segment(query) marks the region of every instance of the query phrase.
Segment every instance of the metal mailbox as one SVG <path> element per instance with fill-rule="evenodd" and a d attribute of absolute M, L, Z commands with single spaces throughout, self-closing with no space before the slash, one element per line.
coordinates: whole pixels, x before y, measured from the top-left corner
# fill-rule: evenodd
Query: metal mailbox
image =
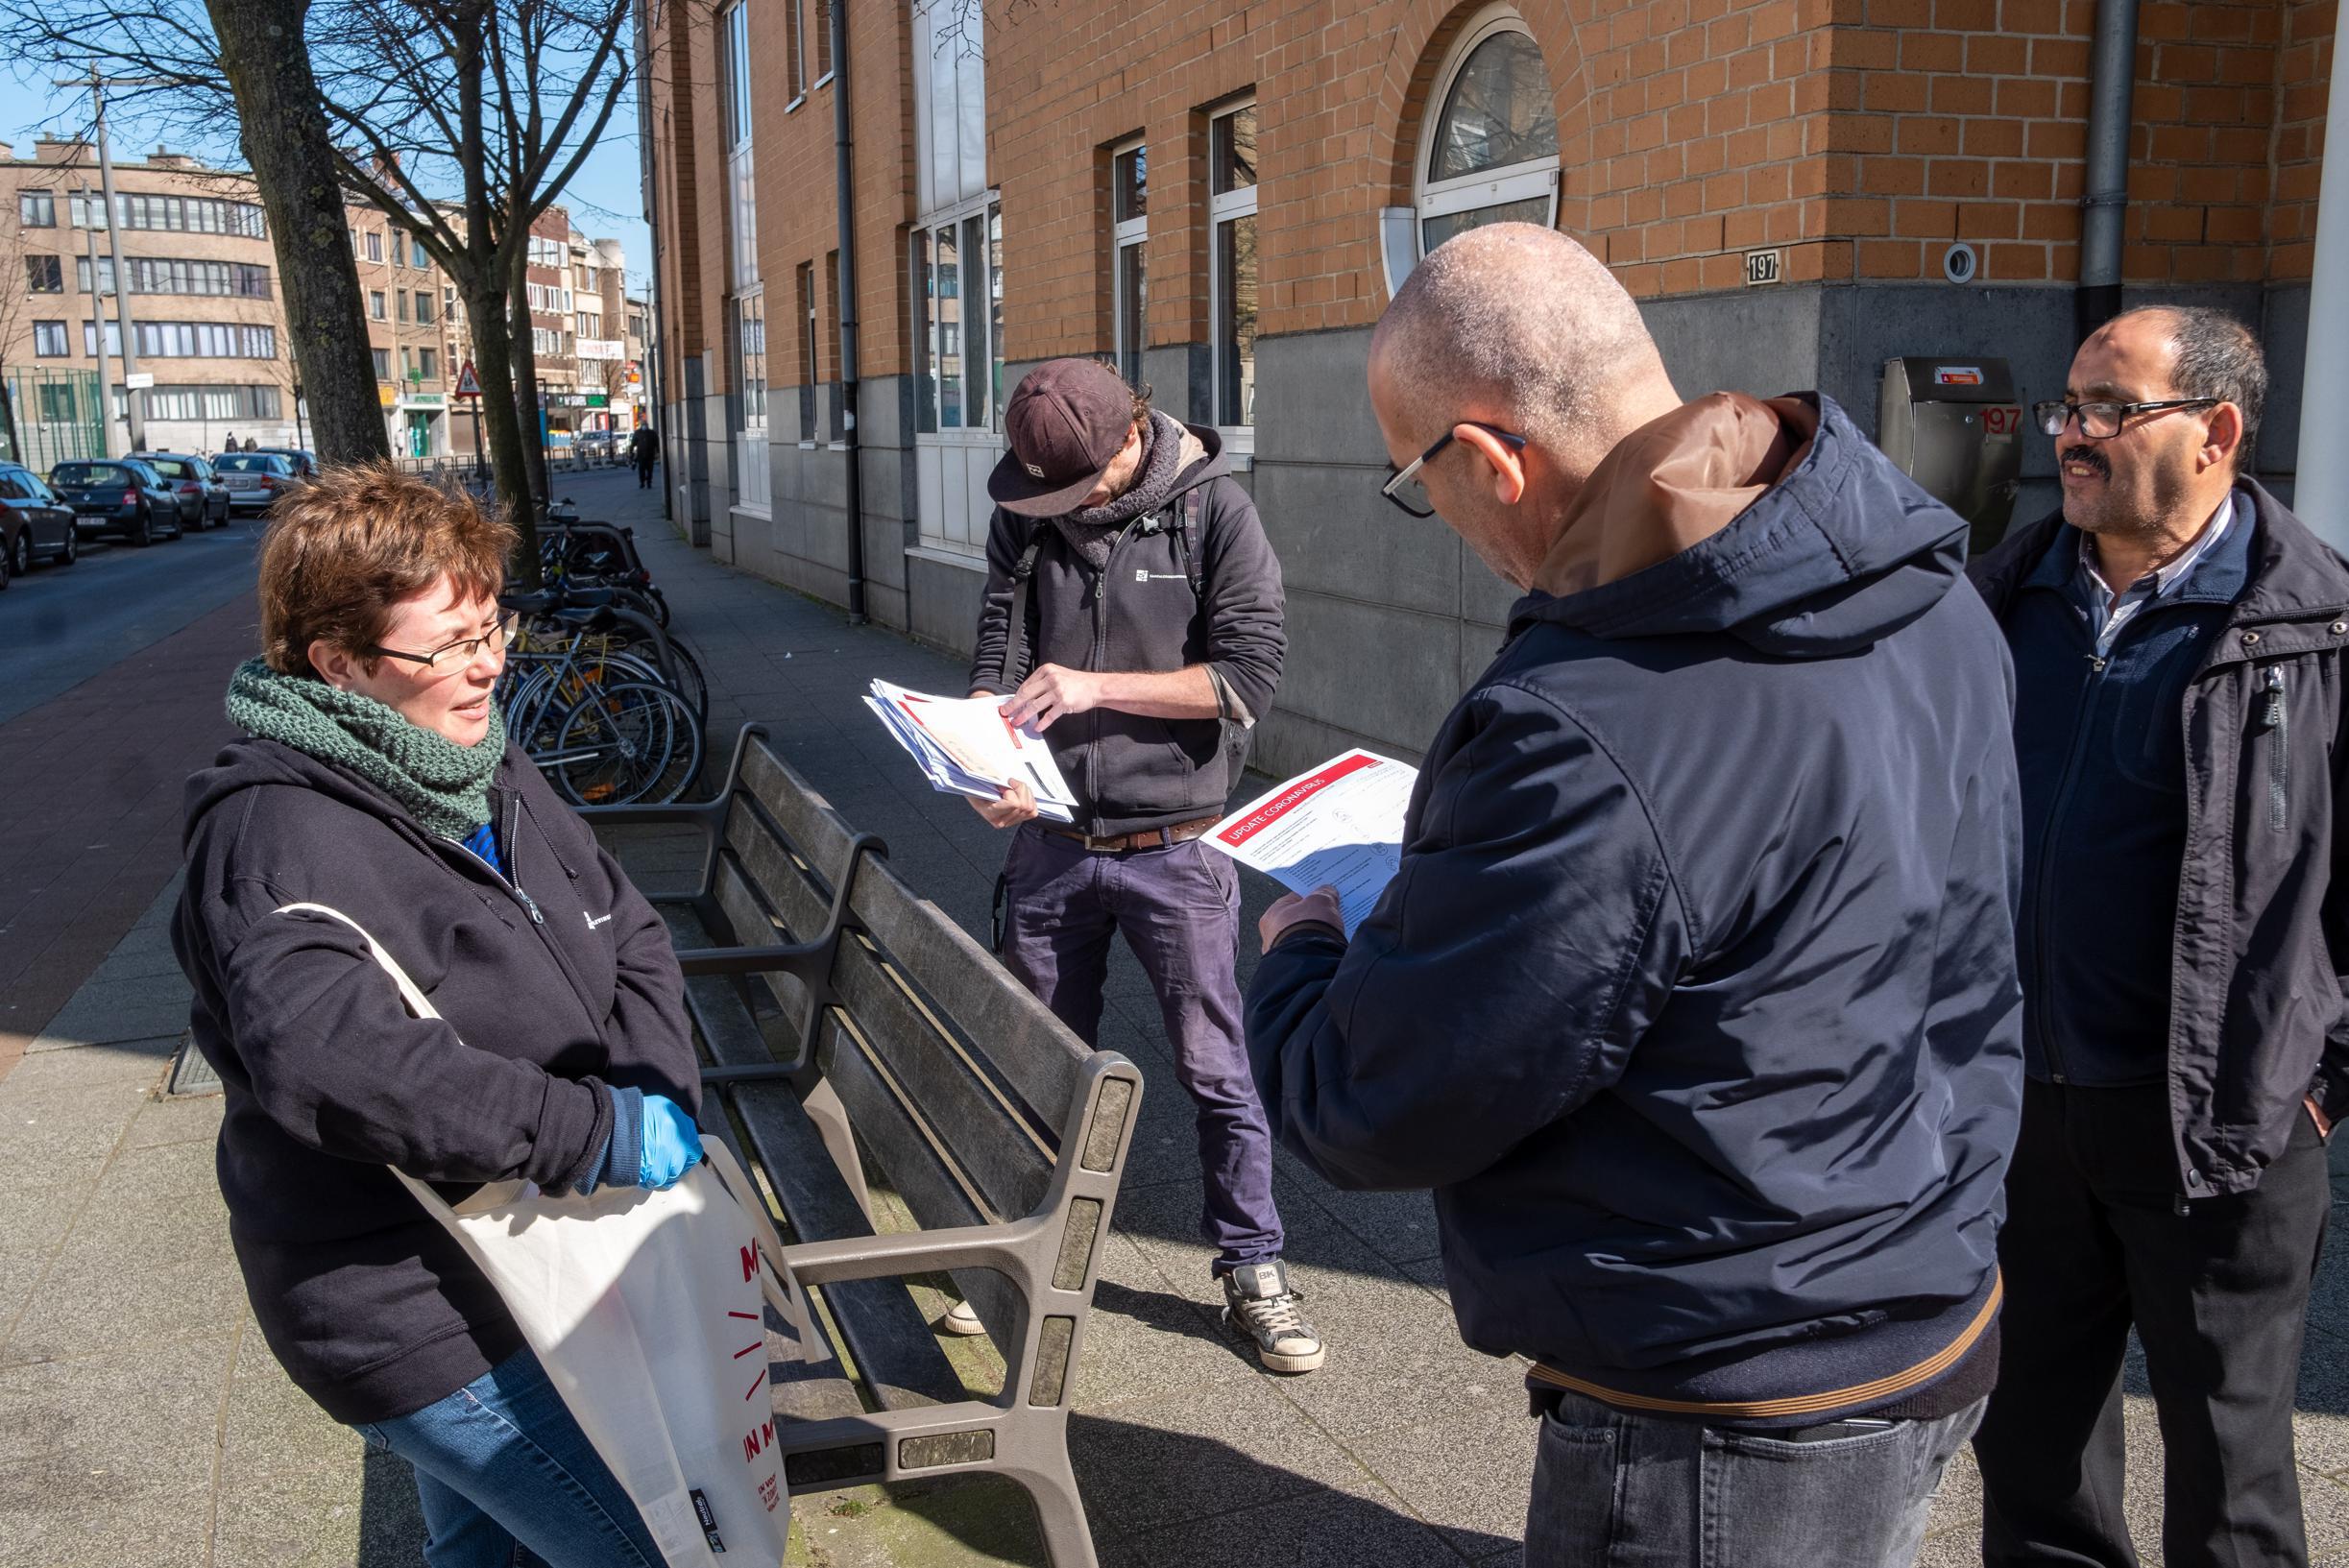
<path fill-rule="evenodd" d="M 1879 393 L 1879 446 L 1894 463 L 1970 523 L 1970 555 L 1978 557 L 1997 544 L 2009 529 L 2019 487 L 2025 419 L 2004 359 L 1908 356 L 1886 361 Z"/>

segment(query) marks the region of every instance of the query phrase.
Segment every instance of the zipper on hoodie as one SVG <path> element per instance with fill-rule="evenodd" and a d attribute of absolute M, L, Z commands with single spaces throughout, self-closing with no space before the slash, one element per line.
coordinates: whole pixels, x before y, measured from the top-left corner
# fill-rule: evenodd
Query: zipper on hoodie
<path fill-rule="evenodd" d="M 511 894 L 527 914 L 543 945 L 570 985 L 593 1029 L 600 1036 L 601 1027 L 583 980 L 548 930 L 541 907 L 520 884 L 518 876 L 510 877 L 458 841 L 426 833 L 431 844 L 448 847 L 487 872 L 499 886 Z M 519 791 L 505 795 L 504 840 L 508 861 L 520 865 L 516 848 L 521 809 Z"/>
<path fill-rule="evenodd" d="M 1111 575 L 1118 552 L 1135 524 L 1130 519 L 1113 539 L 1108 554 L 1095 580 L 1095 635 L 1087 668 L 1098 673 L 1102 667 L 1108 624 L 1105 597 L 1105 586 Z M 1089 786 L 1095 789 L 1098 808 L 1098 790 L 1101 779 L 1099 753 L 1101 744 L 1102 710 L 1098 707 L 1093 710 L 1087 750 Z M 1103 823 L 1097 808 L 1089 825 L 1097 834 Z"/>
<path fill-rule="evenodd" d="M 2052 922 L 2049 916 L 2056 829 L 2064 817 L 2091 726 L 2089 721 L 2099 698 L 2102 681 L 2111 659 L 2092 649 L 2085 657 L 2090 669 L 2085 675 L 2066 760 L 2046 817 L 2042 837 L 2044 846 L 2034 902 L 2040 912 L 2034 936 L 2037 951 L 2038 1006 L 2025 1016 L 2037 1015 L 2035 1027 L 2040 1036 L 2051 1082 L 2061 1085 L 2068 1081 L 2054 1033 L 2046 1025 L 2050 1003 L 2049 979 L 2053 958 L 2048 934 Z"/>
<path fill-rule="evenodd" d="M 2265 699 L 2262 715 L 2263 727 L 2271 733 L 2269 781 L 2271 832 L 2283 832 L 2287 824 L 2288 785 L 2288 711 L 2285 676 L 2280 665 L 2270 664 L 2263 671 L 2261 685 Z"/>

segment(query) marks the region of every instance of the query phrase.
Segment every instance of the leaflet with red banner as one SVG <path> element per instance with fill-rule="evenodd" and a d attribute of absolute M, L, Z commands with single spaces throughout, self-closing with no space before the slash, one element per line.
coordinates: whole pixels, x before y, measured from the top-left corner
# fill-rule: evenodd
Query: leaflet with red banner
<path fill-rule="evenodd" d="M 1337 888 L 1345 930 L 1350 936 L 1370 912 L 1397 869 L 1406 810 L 1417 775 L 1413 766 L 1357 748 L 1284 783 L 1241 808 L 1200 841 L 1267 875 L 1294 892 L 1309 892 L 1325 884 Z"/>

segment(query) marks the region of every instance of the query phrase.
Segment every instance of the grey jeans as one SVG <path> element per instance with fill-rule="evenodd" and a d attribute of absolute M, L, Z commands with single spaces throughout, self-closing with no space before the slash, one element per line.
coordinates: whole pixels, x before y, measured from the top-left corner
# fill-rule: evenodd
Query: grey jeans
<path fill-rule="evenodd" d="M 1709 1427 L 1691 1420 L 1635 1415 L 1565 1392 L 1542 1420 L 1524 1550 L 1527 1568 L 1907 1568 L 1917 1554 L 1943 1472 L 1981 1419 L 1981 1402 L 1940 1419 L 1892 1422 L 1878 1432 L 1794 1442 L 1759 1430 Z"/>

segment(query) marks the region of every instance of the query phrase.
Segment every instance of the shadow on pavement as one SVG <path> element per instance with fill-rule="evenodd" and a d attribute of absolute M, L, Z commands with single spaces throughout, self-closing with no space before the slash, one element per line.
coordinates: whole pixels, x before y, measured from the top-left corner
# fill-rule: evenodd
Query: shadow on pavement
<path fill-rule="evenodd" d="M 422 1562 L 426 1532 L 410 1465 L 397 1455 L 370 1446 L 364 1457 L 356 1568 L 415 1568 Z"/>

